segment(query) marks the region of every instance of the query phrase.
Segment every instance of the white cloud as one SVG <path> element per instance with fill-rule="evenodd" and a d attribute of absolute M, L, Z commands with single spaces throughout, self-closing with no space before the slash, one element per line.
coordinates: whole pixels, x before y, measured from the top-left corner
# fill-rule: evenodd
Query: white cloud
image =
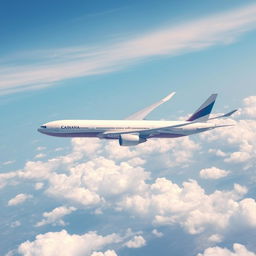
<path fill-rule="evenodd" d="M 153 233 L 156 237 L 160 237 L 159 238 L 163 236 L 163 233 L 158 231 L 157 229 L 153 229 L 152 231 L 152 235 Z"/>
<path fill-rule="evenodd" d="M 175 153 L 185 151 L 183 155 L 188 156 L 186 161 L 192 161 L 193 155 L 200 146 L 187 138 L 176 140 L 153 140 L 147 145 L 136 148 L 128 149 L 126 159 L 121 152 L 119 156 L 110 148 L 114 148 L 113 144 L 103 143 L 88 149 L 84 146 L 91 140 L 72 140 L 73 150 L 70 154 L 51 159 L 46 162 L 27 162 L 23 171 L 16 171 L 16 178 L 43 180 L 49 183 L 45 192 L 49 195 L 67 201 L 96 209 L 96 212 L 101 213 L 108 207 L 121 211 L 127 211 L 147 219 L 157 225 L 179 225 L 191 234 L 204 233 L 206 229 L 212 234 L 222 231 L 230 226 L 233 219 L 237 218 L 237 223 L 243 223 L 250 226 L 254 225 L 253 217 L 248 223 L 243 219 L 251 215 L 255 202 L 246 207 L 241 199 L 248 190 L 244 187 L 235 184 L 232 191 L 217 191 L 208 195 L 196 181 L 191 180 L 184 182 L 181 187 L 165 177 L 150 181 L 150 173 L 140 166 L 141 162 L 138 156 L 143 155 L 143 160 L 150 164 L 158 149 L 162 151 L 162 155 L 166 154 L 172 157 Z M 174 160 L 171 166 L 185 164 L 177 158 L 178 164 Z M 114 154 L 117 162 L 110 160 Z M 62 173 L 57 172 L 61 167 Z M 107 155 L 102 157 L 98 155 Z"/>
<path fill-rule="evenodd" d="M 243 101 L 243 108 L 239 110 L 237 115 L 241 115 L 249 118 L 255 119 L 256 117 L 256 96 L 250 96 L 246 98 Z"/>
<path fill-rule="evenodd" d="M 17 227 L 21 225 L 21 222 L 19 221 L 15 221 L 13 222 L 9 225 L 13 228 Z"/>
<path fill-rule="evenodd" d="M 95 232 L 89 232 L 82 235 L 70 234 L 65 230 L 58 232 L 50 232 L 43 234 L 37 235 L 34 241 L 27 241 L 21 244 L 18 248 L 18 252 L 24 256 L 56 256 L 56 251 L 58 255 L 67 256 L 79 256 L 90 255 L 93 251 L 98 250 L 108 245 L 120 242 L 121 238 L 115 233 L 109 235 L 103 236 L 99 235 Z M 103 256 L 111 256 L 115 254 L 109 254 Z"/>
<path fill-rule="evenodd" d="M 35 159 L 36 157 L 37 159 L 46 157 L 46 154 L 42 153 L 38 153 L 40 154 L 35 155 Z"/>
<path fill-rule="evenodd" d="M 16 195 L 16 196 L 8 201 L 8 206 L 13 206 L 24 203 L 27 199 L 32 198 L 32 195 L 26 194 L 22 194 L 23 193 Z"/>
<path fill-rule="evenodd" d="M 49 183 L 47 191 L 48 195 L 58 197 L 77 202 L 84 205 L 96 205 L 100 203 L 104 203 L 104 197 L 108 197 L 140 190 L 145 186 L 145 180 L 149 179 L 150 175 L 140 166 L 146 164 L 150 166 L 155 165 L 159 168 L 167 168 L 171 166 L 184 166 L 193 161 L 193 156 L 200 146 L 188 138 L 182 138 L 175 140 L 152 140 L 139 147 L 131 149 L 126 149 L 118 147 L 116 141 L 112 143 L 107 143 L 93 139 L 78 139 L 72 139 L 72 152 L 66 155 L 61 156 L 44 161 L 28 161 L 23 169 L 15 172 L 0 174 L 0 187 L 4 187 L 10 180 L 15 178 L 26 179 L 33 179 L 41 182 L 45 180 Z M 88 161 L 89 157 L 93 160 Z M 63 172 L 59 173 L 60 168 Z M 82 158 L 84 162 L 80 163 Z M 114 159 L 115 161 L 108 159 Z"/>
<path fill-rule="evenodd" d="M 61 219 L 65 216 L 70 214 L 76 210 L 76 208 L 75 207 L 71 207 L 61 206 L 62 207 L 58 207 L 49 212 L 44 212 L 43 215 L 44 219 L 34 225 L 37 227 L 40 227 L 48 224 L 64 226 L 67 224 Z"/>
<path fill-rule="evenodd" d="M 116 252 L 113 250 L 108 250 L 104 252 L 94 252 L 90 255 L 93 256 L 117 256 Z"/>
<path fill-rule="evenodd" d="M 138 248 L 142 247 L 146 245 L 146 241 L 141 235 L 137 235 L 135 236 L 134 237 L 134 238 L 125 243 L 125 246 L 129 248 Z"/>
<path fill-rule="evenodd" d="M 58 152 L 64 150 L 64 148 L 60 147 L 57 148 L 53 151 Z"/>
<path fill-rule="evenodd" d="M 246 198 L 241 201 L 240 201 L 238 209 L 236 213 L 233 217 L 235 225 L 236 224 L 237 224 L 241 226 L 241 222 L 243 226 L 256 227 L 256 202 L 254 199 L 250 198 Z"/>
<path fill-rule="evenodd" d="M 244 152 L 238 151 L 239 152 L 234 152 L 230 154 L 229 158 L 226 159 L 226 162 L 234 163 L 238 163 L 245 162 L 249 160 L 250 160 L 251 157 L 249 153 L 248 152 Z"/>
<path fill-rule="evenodd" d="M 45 162 L 39 161 L 29 161 L 25 163 L 24 169 L 16 172 L 16 176 L 26 179 L 39 179 L 41 180 L 49 178 L 49 177 L 53 171 L 57 169 L 60 165 L 61 160 L 59 159 L 49 159 L 49 160 Z"/>
<path fill-rule="evenodd" d="M 256 24 L 256 5 L 253 4 L 224 13 L 206 18 L 188 22 L 187 24 L 177 25 L 173 25 L 169 28 L 162 29 L 124 41 L 120 43 L 109 42 L 109 47 L 104 47 L 100 46 L 91 48 L 87 46 L 62 49 L 55 49 L 47 51 L 37 51 L 33 56 L 35 60 L 32 65 L 28 65 L 11 67 L 8 65 L 2 67 L 3 72 L 0 75 L 0 81 L 1 94 L 16 92 L 22 90 L 34 89 L 52 85 L 59 81 L 72 78 L 105 73 L 114 71 L 124 67 L 127 65 L 149 57 L 168 55 L 175 55 L 207 48 L 216 45 L 233 43 L 240 35 L 255 28 Z M 39 64 L 43 59 L 43 64 Z"/>
<path fill-rule="evenodd" d="M 10 161 L 3 162 L 2 165 L 10 165 L 14 163 L 16 161 L 14 160 L 8 160 Z"/>
<path fill-rule="evenodd" d="M 227 129 L 221 129 L 199 136 L 201 145 L 190 138 L 184 138 L 169 140 L 150 140 L 146 143 L 132 148 L 120 148 L 116 142 L 108 142 L 86 139 L 73 139 L 71 153 L 44 161 L 28 161 L 23 170 L 4 174 L 0 174 L 0 180 L 4 186 L 12 178 L 30 179 L 47 184 L 45 194 L 63 200 L 78 207 L 90 207 L 94 213 L 103 213 L 108 208 L 119 211 L 125 211 L 131 215 L 140 218 L 156 225 L 179 225 L 187 232 L 191 234 L 204 233 L 209 242 L 218 242 L 224 235 L 224 230 L 231 228 L 238 229 L 242 227 L 255 227 L 255 219 L 254 215 L 256 204 L 253 198 L 244 198 L 248 188 L 235 184 L 233 189 L 216 190 L 210 193 L 206 192 L 196 181 L 187 179 L 181 184 L 166 177 L 156 179 L 151 177 L 161 177 L 163 173 L 157 172 L 163 169 L 177 173 L 182 172 L 191 170 L 182 168 L 189 163 L 196 163 L 195 158 L 195 153 L 202 158 L 208 153 L 210 147 L 210 152 L 222 157 L 217 159 L 231 170 L 230 176 L 234 174 L 232 163 L 228 161 L 233 151 L 249 153 L 250 158 L 242 167 L 249 162 L 252 167 L 255 160 L 256 137 L 253 120 L 232 121 L 236 126 L 232 127 L 232 133 Z M 211 169 L 204 172 L 207 177 L 218 177 L 223 174 L 224 169 Z M 150 173 L 147 167 L 158 171 Z M 200 155 L 197 154 L 200 148 Z"/>
<path fill-rule="evenodd" d="M 46 149 L 47 148 L 43 146 L 39 146 L 35 149 L 38 151 L 42 151 Z"/>
<path fill-rule="evenodd" d="M 256 254 L 248 250 L 245 246 L 241 244 L 236 243 L 234 244 L 233 245 L 233 251 L 226 248 L 218 247 L 213 247 L 207 248 L 202 254 L 200 253 L 196 255 L 198 256 L 236 256 L 256 256 Z"/>
<path fill-rule="evenodd" d="M 223 170 L 215 167 L 210 167 L 212 168 L 206 168 L 201 170 L 200 173 L 200 177 L 204 179 L 219 179 L 227 176 L 230 172 L 230 171 Z"/>
<path fill-rule="evenodd" d="M 207 229 L 208 232 L 223 231 L 232 226 L 231 225 L 232 218 L 236 218 L 237 223 L 244 225 L 244 216 L 251 216 L 251 221 L 245 225 L 254 226 L 253 210 L 256 205 L 256 203 L 250 199 L 245 208 L 243 200 L 239 201 L 240 198 L 247 192 L 246 188 L 236 184 L 232 191 L 215 191 L 211 194 L 206 194 L 202 187 L 200 187 L 196 181 L 192 180 L 183 183 L 182 187 L 165 178 L 158 178 L 149 188 L 149 189 L 140 194 L 136 194 L 123 198 L 123 200 L 120 204 L 120 209 L 129 211 L 143 218 L 150 218 L 155 225 L 173 225 L 178 224 L 184 228 L 189 234 L 198 234 L 203 232 Z"/>
<path fill-rule="evenodd" d="M 223 237 L 221 235 L 217 234 L 214 234 L 212 235 L 207 239 L 211 242 L 218 243 L 220 243 L 222 241 Z"/>
<path fill-rule="evenodd" d="M 235 125 L 230 129 L 216 129 L 211 131 L 206 134 L 201 133 L 200 137 L 209 145 L 212 143 L 216 147 L 223 148 L 221 149 L 227 152 L 223 155 L 225 163 L 234 164 L 243 164 L 243 169 L 248 169 L 255 165 L 256 159 L 256 131 L 255 133 L 256 120 L 241 120 L 235 121 L 231 119 L 227 121 Z M 216 120 L 215 123 L 223 123 L 223 120 Z"/>
<path fill-rule="evenodd" d="M 4 255 L 7 256 L 15 256 L 16 251 L 14 250 L 12 250 L 8 252 Z"/>
<path fill-rule="evenodd" d="M 172 139 L 162 140 L 164 139 L 152 139 L 144 143 L 139 145 L 134 148 L 122 147 L 117 147 L 117 142 L 111 142 L 106 145 L 106 152 L 108 156 L 112 159 L 119 160 L 123 160 L 130 161 L 130 163 L 134 164 L 146 161 L 150 166 L 150 162 L 151 163 L 160 167 L 186 166 L 193 161 L 193 154 L 200 148 L 199 145 L 187 137 L 182 138 Z M 134 159 L 140 157 L 136 160 Z M 143 159 L 140 158 L 143 157 Z"/>
<path fill-rule="evenodd" d="M 149 174 L 140 167 L 134 167 L 125 162 L 117 163 L 111 160 L 101 157 L 97 157 L 84 163 L 78 164 L 71 168 L 70 169 L 68 174 L 62 174 L 52 173 L 49 177 L 49 188 L 47 189 L 47 193 L 52 196 L 64 198 L 87 206 L 91 206 L 100 204 L 103 205 L 106 198 L 110 198 L 134 191 L 142 191 L 146 185 L 145 180 L 149 178 Z"/>
<path fill-rule="evenodd" d="M 36 189 L 34 190 L 39 190 L 43 188 L 44 184 L 45 183 L 39 182 L 37 182 L 34 187 Z"/>
<path fill-rule="evenodd" d="M 0 189 L 5 187 L 5 186 L 8 182 L 10 180 L 13 178 L 17 177 L 17 172 L 10 172 L 6 173 L 0 173 Z"/>
<path fill-rule="evenodd" d="M 82 153 L 86 155 L 87 156 L 92 156 L 92 155 L 100 153 L 102 150 L 102 146 L 100 140 L 97 138 L 86 139 L 82 138 L 73 138 L 71 141 L 73 149 L 76 152 Z"/>
<path fill-rule="evenodd" d="M 215 154 L 217 156 L 221 157 L 225 157 L 226 155 L 226 153 L 219 149 L 209 149 L 208 152 L 211 153 Z"/>

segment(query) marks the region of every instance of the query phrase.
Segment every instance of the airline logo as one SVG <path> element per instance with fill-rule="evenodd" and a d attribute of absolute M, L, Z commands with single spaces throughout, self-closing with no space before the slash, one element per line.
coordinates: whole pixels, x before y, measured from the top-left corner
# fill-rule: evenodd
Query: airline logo
<path fill-rule="evenodd" d="M 78 126 L 61 126 L 61 129 L 80 129 L 80 127 Z"/>

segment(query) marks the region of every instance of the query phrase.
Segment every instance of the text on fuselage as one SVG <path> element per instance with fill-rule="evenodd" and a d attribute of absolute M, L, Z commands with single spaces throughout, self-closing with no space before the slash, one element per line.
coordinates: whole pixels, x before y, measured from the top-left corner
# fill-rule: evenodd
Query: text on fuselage
<path fill-rule="evenodd" d="M 77 126 L 61 126 L 61 129 L 78 129 L 81 127 Z"/>

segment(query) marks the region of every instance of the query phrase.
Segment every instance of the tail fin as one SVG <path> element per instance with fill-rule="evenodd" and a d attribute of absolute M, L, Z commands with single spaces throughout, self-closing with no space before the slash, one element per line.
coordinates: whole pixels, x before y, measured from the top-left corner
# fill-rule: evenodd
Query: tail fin
<path fill-rule="evenodd" d="M 200 121 L 204 122 L 208 120 L 217 96 L 217 94 L 212 94 L 197 110 L 187 121 Z"/>

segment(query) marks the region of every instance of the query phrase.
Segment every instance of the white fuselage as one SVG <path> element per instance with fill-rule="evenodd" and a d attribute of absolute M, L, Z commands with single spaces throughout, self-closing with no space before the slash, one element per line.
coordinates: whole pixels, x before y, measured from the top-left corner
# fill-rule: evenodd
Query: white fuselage
<path fill-rule="evenodd" d="M 196 133 L 201 132 L 215 128 L 215 125 L 210 123 L 198 123 L 183 121 L 159 121 L 137 120 L 58 120 L 60 121 L 55 121 L 44 124 L 37 130 L 44 134 L 60 137 L 96 137 L 110 139 L 118 139 L 118 136 L 116 136 L 115 131 L 118 133 L 121 132 L 132 132 L 136 133 L 142 130 L 146 134 L 148 130 L 160 128 L 159 133 L 157 130 L 153 132 L 148 133 L 147 138 L 171 138 L 189 135 Z M 109 134 L 106 136 L 104 134 L 110 131 L 114 134 L 113 135 Z M 163 129 L 163 127 L 176 126 L 178 127 L 166 128 Z M 184 125 L 184 126 L 179 127 L 179 125 Z"/>

